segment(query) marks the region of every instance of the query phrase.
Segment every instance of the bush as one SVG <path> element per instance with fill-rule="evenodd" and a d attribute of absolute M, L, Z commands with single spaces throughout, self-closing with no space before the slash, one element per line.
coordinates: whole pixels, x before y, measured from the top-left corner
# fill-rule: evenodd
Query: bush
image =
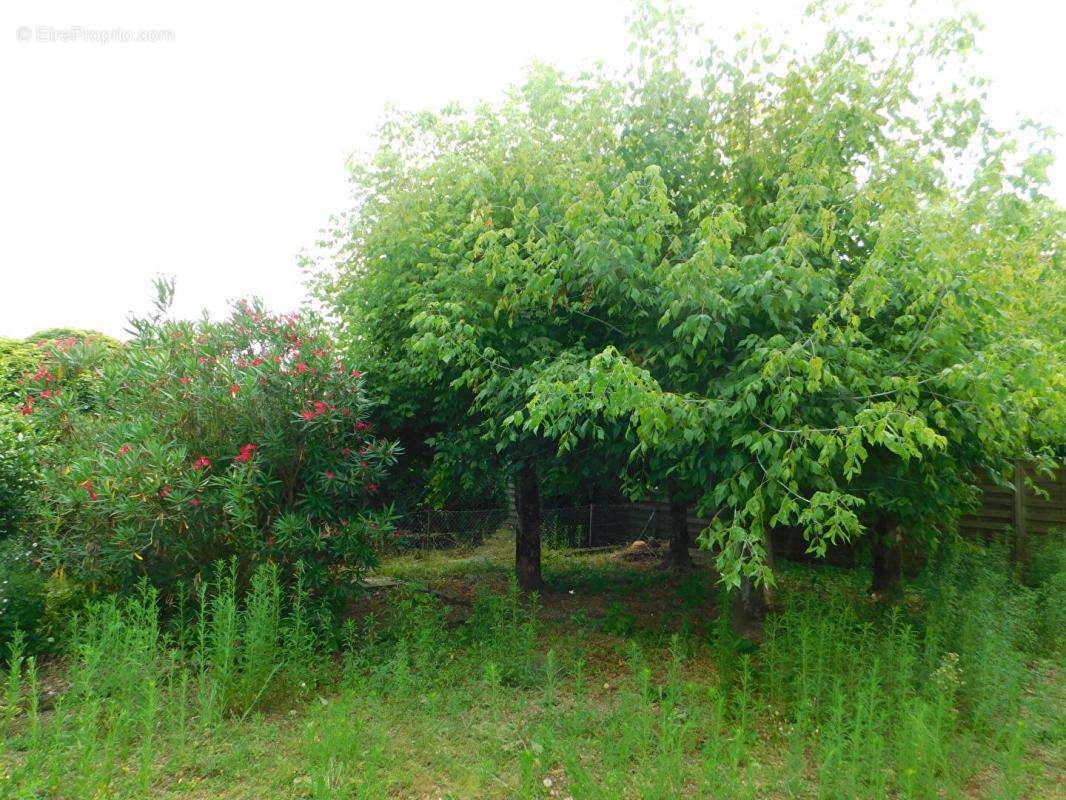
<path fill-rule="evenodd" d="M 8 537 L 16 532 L 27 517 L 32 507 L 31 495 L 37 484 L 38 473 L 33 453 L 36 436 L 34 429 L 24 416 L 5 406 L 0 406 L 0 539 Z"/>
<path fill-rule="evenodd" d="M 21 392 L 20 382 L 25 374 L 35 368 L 39 359 L 39 354 L 35 345 L 21 340 L 0 338 L 0 403 L 6 404 L 16 398 Z"/>
<path fill-rule="evenodd" d="M 362 374 L 336 356 L 321 321 L 313 316 L 271 316 L 257 303 L 240 303 L 224 322 L 183 322 L 164 319 L 173 288 L 162 282 L 155 316 L 133 322 L 135 337 L 115 354 L 82 343 L 47 348 L 48 361 L 29 382 L 23 408 L 54 438 L 44 446 L 42 567 L 59 568 L 94 591 L 129 589 L 142 575 L 165 593 L 203 577 L 207 566 L 221 559 L 236 559 L 238 582 L 246 584 L 257 562 L 273 561 L 287 580 L 299 570 L 309 593 L 335 596 L 370 564 L 389 517 L 375 500 L 387 468 L 395 461 L 398 445 L 374 437 Z M 59 380 L 94 375 L 94 401 L 87 406 L 74 392 L 54 391 Z"/>
<path fill-rule="evenodd" d="M 0 544 L 0 661 L 7 656 L 9 647 L 16 630 L 22 631 L 27 636 L 26 646 L 29 651 L 41 650 L 38 638 L 43 635 L 43 623 L 46 607 L 46 579 L 29 563 L 29 559 L 16 542 L 9 541 Z"/>
<path fill-rule="evenodd" d="M 110 349 L 116 349 L 121 346 L 120 342 L 104 334 L 97 331 L 63 327 L 59 327 L 41 330 L 25 338 L 25 342 L 35 345 L 49 344 L 65 340 L 85 341 L 90 340 L 101 342 Z"/>

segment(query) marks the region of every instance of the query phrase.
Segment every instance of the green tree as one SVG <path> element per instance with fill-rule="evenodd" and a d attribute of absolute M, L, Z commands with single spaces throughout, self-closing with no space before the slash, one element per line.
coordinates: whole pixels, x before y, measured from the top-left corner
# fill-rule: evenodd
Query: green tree
<path fill-rule="evenodd" d="M 1064 440 L 1063 210 L 1043 193 L 1049 158 L 1040 129 L 1032 129 L 1029 144 L 993 128 L 982 108 L 982 83 L 968 71 L 976 23 L 969 17 L 899 32 L 861 16 L 854 30 L 835 25 L 812 56 L 763 37 L 742 46 L 730 57 L 716 50 L 690 73 L 675 68 L 660 39 L 678 30 L 674 16 L 650 10 L 642 17 L 652 47 L 631 103 L 682 123 L 677 137 L 658 136 L 646 157 L 659 160 L 674 214 L 660 260 L 647 262 L 659 291 L 648 308 L 666 339 L 600 352 L 587 362 L 545 372 L 534 386 L 523 427 L 560 438 L 579 421 L 626 418 L 639 454 L 679 450 L 688 457 L 680 471 L 703 484 L 698 505 L 716 519 L 701 541 L 717 551 L 718 566 L 728 584 L 771 583 L 768 540 L 773 527 L 797 528 L 813 553 L 868 532 L 874 540 L 875 590 L 898 581 L 900 535 L 926 541 L 954 528 L 982 474 L 1006 475 L 1010 459 L 1026 454 L 1048 463 L 1050 447 Z M 960 79 L 925 93 L 917 78 L 939 71 Z"/>
<path fill-rule="evenodd" d="M 993 128 L 981 108 L 981 81 L 963 78 L 926 92 L 917 76 L 941 73 L 966 76 L 976 23 L 967 18 L 898 31 L 861 16 L 854 29 L 834 25 L 817 51 L 808 55 L 761 35 L 729 52 L 694 41 L 698 34 L 675 7 L 641 4 L 633 18 L 633 66 L 620 78 L 598 70 L 572 79 L 540 66 L 498 106 L 391 117 L 382 128 L 377 155 L 353 171 L 356 207 L 337 232 L 338 264 L 319 276 L 318 290 L 345 324 L 344 341 L 362 355 L 407 417 L 428 420 L 464 453 L 452 462 L 515 466 L 519 504 L 518 567 L 525 586 L 536 584 L 534 537 L 537 475 L 545 451 L 590 452 L 606 464 L 627 456 L 629 490 L 657 489 L 716 518 L 700 541 L 717 552 L 718 568 L 730 586 L 772 583 L 767 538 L 774 527 L 795 527 L 815 552 L 870 531 L 889 562 L 900 530 L 920 540 L 952 528 L 982 472 L 1002 473 L 1008 459 L 1063 435 L 1062 210 L 1042 193 L 1048 157 L 1038 128 L 1027 145 Z"/>

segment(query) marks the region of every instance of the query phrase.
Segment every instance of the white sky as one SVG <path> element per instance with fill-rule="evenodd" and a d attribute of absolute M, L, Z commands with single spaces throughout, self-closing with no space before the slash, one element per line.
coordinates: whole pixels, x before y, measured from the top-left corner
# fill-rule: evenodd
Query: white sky
<path fill-rule="evenodd" d="M 221 312 L 228 299 L 258 293 L 277 311 L 295 309 L 305 296 L 295 254 L 312 244 L 329 215 L 346 207 L 349 191 L 344 163 L 350 151 L 364 145 L 386 102 L 410 109 L 495 97 L 535 58 L 574 68 L 597 59 L 616 64 L 624 57 L 626 2 L 559 0 L 475 2 L 300 3 L 272 4 L 72 2 L 4 0 L 0 13 L 0 336 L 25 336 L 47 326 L 87 327 L 121 336 L 128 311 L 148 309 L 151 277 L 162 272 L 178 276 L 178 313 Z M 984 73 L 993 79 L 991 108 L 1002 126 L 1019 115 L 1033 116 L 1066 133 L 1066 49 L 1061 40 L 1066 6 L 1047 0 L 972 0 L 988 27 L 982 40 Z M 800 17 L 806 0 L 691 0 L 709 33 L 728 37 L 759 19 L 776 24 Z M 20 27 L 38 36 L 37 26 L 173 30 L 174 42 L 19 42 Z M 1060 164 L 1053 173 L 1057 197 L 1066 200 L 1066 173 Z M 918 4 L 923 14 L 947 4 L 924 0 Z"/>

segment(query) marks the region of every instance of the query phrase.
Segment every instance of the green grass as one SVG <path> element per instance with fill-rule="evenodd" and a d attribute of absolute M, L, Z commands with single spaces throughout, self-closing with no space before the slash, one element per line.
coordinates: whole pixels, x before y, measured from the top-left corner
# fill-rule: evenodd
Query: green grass
<path fill-rule="evenodd" d="M 603 553 L 550 552 L 544 567 L 548 589 L 540 599 L 522 598 L 508 579 L 509 539 L 501 535 L 475 552 L 422 554 L 390 560 L 381 570 L 406 584 L 376 591 L 326 637 L 311 622 L 301 593 L 281 593 L 273 572 L 260 571 L 245 599 L 235 597 L 232 574 L 223 566 L 195 603 L 163 624 L 152 592 L 96 606 L 79 621 L 66 659 L 42 666 L 20 656 L 17 642 L 1 692 L 0 797 L 484 798 L 1044 798 L 1056 797 L 1066 761 L 1061 641 L 1048 616 L 1061 612 L 1062 565 L 1056 552 L 1026 588 L 1015 580 L 1001 551 L 961 547 L 942 553 L 895 607 L 876 605 L 862 591 L 864 576 L 842 570 L 784 567 L 779 605 L 757 646 L 735 637 L 720 613 L 723 598 L 703 570 L 683 579 Z"/>

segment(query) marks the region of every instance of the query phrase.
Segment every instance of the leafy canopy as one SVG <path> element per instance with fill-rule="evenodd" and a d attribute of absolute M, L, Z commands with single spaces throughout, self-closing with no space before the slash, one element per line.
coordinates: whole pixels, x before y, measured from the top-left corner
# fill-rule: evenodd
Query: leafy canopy
<path fill-rule="evenodd" d="M 572 78 L 540 65 L 497 106 L 389 117 L 376 156 L 353 170 L 357 205 L 337 232 L 338 264 L 320 276 L 318 288 L 343 321 L 345 341 L 374 362 L 398 415 L 423 416 L 465 440 L 471 462 L 486 444 L 500 450 L 553 439 L 563 451 L 627 452 L 637 485 L 676 480 L 716 519 L 702 541 L 715 549 L 726 582 L 772 579 L 765 561 L 768 532 L 777 525 L 798 529 L 816 553 L 886 517 L 919 537 L 950 530 L 983 472 L 1001 473 L 1010 458 L 1063 442 L 1066 323 L 1062 209 L 1046 196 L 1046 131 L 1031 125 L 1016 135 L 997 130 L 983 111 L 983 85 L 968 66 L 977 24 L 970 17 L 896 29 L 863 15 L 847 27 L 812 12 L 812 22 L 829 29 L 820 48 L 808 54 L 767 36 L 741 40 L 731 52 L 704 41 L 676 8 L 641 4 L 633 20 L 633 66 L 621 77 L 597 70 Z M 952 75 L 926 86 L 919 77 Z"/>

